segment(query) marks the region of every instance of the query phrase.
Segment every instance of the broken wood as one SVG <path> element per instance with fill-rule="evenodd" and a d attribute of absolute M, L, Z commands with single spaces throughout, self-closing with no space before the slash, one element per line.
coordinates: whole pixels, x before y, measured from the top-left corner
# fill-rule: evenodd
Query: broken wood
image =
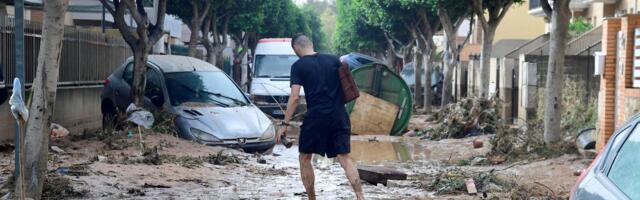
<path fill-rule="evenodd" d="M 359 166 L 357 167 L 360 179 L 372 184 L 376 185 L 381 182 L 383 185 L 387 186 L 387 180 L 407 180 L 407 174 L 392 168 L 379 166 Z"/>
<path fill-rule="evenodd" d="M 467 192 L 470 194 L 475 194 L 477 193 L 477 189 L 474 181 L 472 178 L 470 178 L 465 181 Z"/>

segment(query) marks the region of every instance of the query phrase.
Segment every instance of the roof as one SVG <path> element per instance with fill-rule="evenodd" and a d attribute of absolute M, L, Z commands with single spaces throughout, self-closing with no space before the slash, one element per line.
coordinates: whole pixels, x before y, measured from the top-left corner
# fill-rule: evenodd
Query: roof
<path fill-rule="evenodd" d="M 519 39 L 504 39 L 499 41 L 494 44 L 492 50 L 491 57 L 498 58 L 506 56 L 509 53 L 515 49 L 516 49 L 527 42 L 527 40 Z"/>
<path fill-rule="evenodd" d="M 161 69 L 165 73 L 177 72 L 194 71 L 222 71 L 212 64 L 206 62 L 192 57 L 172 55 L 148 55 L 148 62 L 152 63 Z"/>
<path fill-rule="evenodd" d="M 589 31 L 577 37 L 573 38 L 569 38 L 570 40 L 567 44 L 565 50 L 565 55 L 579 55 L 585 52 L 597 51 L 601 49 L 602 31 L 602 26 L 598 26 L 593 28 Z M 532 54 L 544 56 L 549 56 L 549 49 L 550 41 L 547 40 L 546 42 L 538 47 L 527 52 L 521 52 L 527 54 Z"/>
<path fill-rule="evenodd" d="M 520 54 L 527 53 L 531 52 L 532 50 L 536 49 L 542 45 L 546 44 L 548 42 L 549 38 L 549 34 L 547 33 L 539 36 L 531 40 L 530 40 L 519 47 L 506 54 L 505 57 L 514 59 L 519 58 Z"/>

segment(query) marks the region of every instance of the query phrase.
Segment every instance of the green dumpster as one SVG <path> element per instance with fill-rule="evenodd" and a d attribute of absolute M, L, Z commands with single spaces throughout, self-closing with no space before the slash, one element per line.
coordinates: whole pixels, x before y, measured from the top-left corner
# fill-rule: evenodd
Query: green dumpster
<path fill-rule="evenodd" d="M 372 64 L 352 70 L 353 77 L 360 91 L 365 92 L 376 97 L 399 106 L 399 111 L 391 131 L 390 135 L 401 135 L 408 124 L 412 113 L 413 104 L 412 95 L 408 86 L 401 77 L 389 69 L 385 65 L 379 64 Z M 351 114 L 356 101 L 352 101 L 347 106 L 347 111 Z"/>

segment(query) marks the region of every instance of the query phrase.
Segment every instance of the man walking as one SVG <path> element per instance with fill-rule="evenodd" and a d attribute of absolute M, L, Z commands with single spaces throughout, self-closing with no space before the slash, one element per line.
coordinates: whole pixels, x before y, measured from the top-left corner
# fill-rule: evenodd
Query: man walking
<path fill-rule="evenodd" d="M 284 120 L 275 139 L 279 140 L 281 135 L 286 134 L 286 130 L 297 106 L 301 87 L 304 87 L 305 96 L 308 110 L 302 125 L 299 141 L 299 158 L 302 181 L 310 200 L 315 200 L 315 192 L 314 185 L 315 177 L 311 162 L 313 154 L 317 154 L 331 158 L 336 157 L 344 170 L 355 192 L 357 199 L 364 199 L 363 193 L 357 170 L 349 155 L 350 151 L 350 122 L 342 98 L 343 94 L 339 79 L 338 70 L 341 64 L 337 56 L 316 53 L 312 43 L 308 37 L 302 34 L 298 34 L 292 38 L 291 43 L 294 51 L 301 58 L 294 63 L 291 69 L 291 94 L 289 98 Z"/>

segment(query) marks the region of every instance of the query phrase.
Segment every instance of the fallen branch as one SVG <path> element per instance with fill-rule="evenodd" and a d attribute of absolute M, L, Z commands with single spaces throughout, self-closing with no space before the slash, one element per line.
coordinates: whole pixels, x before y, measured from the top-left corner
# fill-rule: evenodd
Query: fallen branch
<path fill-rule="evenodd" d="M 534 183 L 543 187 L 549 190 L 552 194 L 553 199 L 557 199 L 556 193 L 549 187 L 548 186 L 541 183 L 537 181 L 535 182 Z"/>

